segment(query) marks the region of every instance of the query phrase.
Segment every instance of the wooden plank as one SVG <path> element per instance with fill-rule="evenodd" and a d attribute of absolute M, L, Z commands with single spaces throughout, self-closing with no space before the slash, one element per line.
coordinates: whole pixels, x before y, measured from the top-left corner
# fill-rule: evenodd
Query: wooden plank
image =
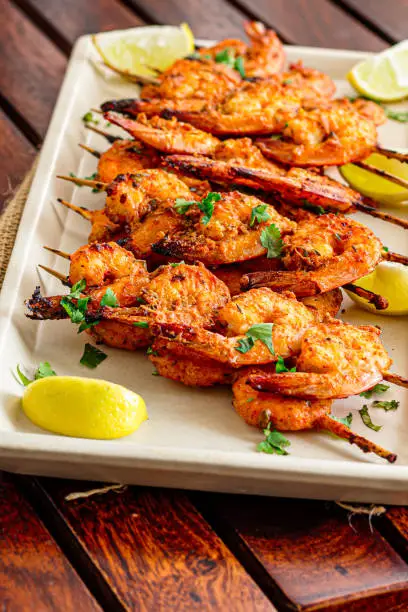
<path fill-rule="evenodd" d="M 23 14 L 20 10 L 6 0 L 0 0 L 0 91 L 2 95 L 10 103 L 17 113 L 22 115 L 38 136 L 44 136 L 52 112 L 63 76 L 66 64 L 66 59 L 47 37 L 42 34 Z"/>
<path fill-rule="evenodd" d="M 0 136 L 0 149 L 2 153 L 2 171 L 0 175 L 0 212 L 5 203 L 11 196 L 16 186 L 20 183 L 24 176 L 30 168 L 36 154 L 36 149 L 22 134 L 0 109 L 0 123 L 1 127 Z"/>
<path fill-rule="evenodd" d="M 8 612 L 23 612 L 33 610 L 44 612 L 59 610 L 66 612 L 84 612 L 100 610 L 99 606 L 64 556 L 62 552 L 31 508 L 17 490 L 7 475 L 0 473 L 0 532 L 1 536 L 0 553 L 0 592 L 1 610 Z"/>
<path fill-rule="evenodd" d="M 379 51 L 386 47 L 387 43 L 351 16 L 328 0 L 273 0 L 240 0 L 240 4 L 248 9 L 259 19 L 267 23 L 274 28 L 288 41 L 295 44 L 360 50 Z"/>
<path fill-rule="evenodd" d="M 144 21 L 122 4 L 113 0 L 101 0 L 84 2 L 83 0 L 51 0 L 18 0 L 18 3 L 31 18 L 37 23 L 40 28 L 45 30 L 54 41 L 65 51 L 69 52 L 76 39 L 82 35 L 91 33 L 107 31 L 115 29 L 124 29 L 144 25 Z"/>
<path fill-rule="evenodd" d="M 71 534 L 77 539 L 94 567 L 99 571 L 125 610 L 147 610 L 151 611 L 173 609 L 181 611 L 199 610 L 270 611 L 276 610 L 228 549 L 208 525 L 183 493 L 157 489 L 129 488 L 117 493 L 113 491 L 71 501 L 65 499 L 66 495 L 73 492 L 87 490 L 103 485 L 45 479 L 41 479 L 41 484 L 49 499 L 58 508 L 61 518 Z M 57 527 L 60 534 L 64 529 L 61 524 Z M 52 514 L 49 507 L 46 514 Z"/>
<path fill-rule="evenodd" d="M 405 559 L 408 559 L 408 509 L 404 507 L 392 507 L 387 509 L 386 513 L 382 518 L 382 525 L 384 529 L 384 533 L 386 536 L 393 544 L 399 552 L 403 555 Z"/>
<path fill-rule="evenodd" d="M 129 0 L 130 4 L 138 11 L 147 16 L 155 23 L 176 25 L 184 21 L 188 22 L 196 37 L 215 39 L 235 37 L 243 37 L 243 24 L 246 19 L 245 14 L 224 0 L 212 0 L 208 3 L 198 0 L 148 0 Z"/>
<path fill-rule="evenodd" d="M 340 0 L 345 7 L 353 9 L 362 20 L 369 25 L 374 25 L 376 29 L 386 34 L 391 43 L 406 39 L 408 35 L 408 0 L 388 0 L 388 3 L 383 0 Z"/>
<path fill-rule="evenodd" d="M 235 553 L 245 544 L 270 576 L 263 583 L 264 591 L 282 605 L 301 610 L 331 609 L 362 610 L 390 610 L 404 604 L 408 610 L 408 566 L 376 529 L 371 530 L 367 516 L 353 517 L 350 526 L 347 513 L 338 512 L 334 505 L 311 501 L 257 498 L 199 494 L 195 498 L 205 517 L 214 517 L 218 531 Z"/>

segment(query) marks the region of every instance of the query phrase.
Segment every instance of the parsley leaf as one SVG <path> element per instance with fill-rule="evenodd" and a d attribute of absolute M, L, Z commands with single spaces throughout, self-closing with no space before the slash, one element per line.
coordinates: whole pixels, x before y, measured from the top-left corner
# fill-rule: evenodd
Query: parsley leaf
<path fill-rule="evenodd" d="M 100 302 L 100 306 L 108 306 L 114 308 L 119 307 L 119 303 L 115 294 L 113 290 L 109 287 L 108 287 Z"/>
<path fill-rule="evenodd" d="M 90 111 L 89 111 L 83 115 L 82 120 L 85 123 L 94 123 L 95 125 L 99 124 L 99 120 L 94 118 L 93 113 Z"/>
<path fill-rule="evenodd" d="M 260 237 L 260 241 L 262 246 L 267 249 L 267 258 L 275 258 L 280 257 L 282 252 L 283 246 L 283 242 L 281 236 L 280 229 L 273 223 L 262 230 Z"/>
<path fill-rule="evenodd" d="M 315 214 L 320 215 L 326 214 L 327 212 L 323 207 L 315 205 L 311 203 L 308 200 L 304 199 L 302 201 L 302 207 L 305 209 L 315 213 Z"/>
<path fill-rule="evenodd" d="M 56 372 L 52 368 L 49 362 L 40 362 L 39 366 L 34 373 L 34 377 L 33 380 L 30 379 L 23 373 L 18 364 L 16 367 L 17 374 L 21 382 L 25 386 L 27 386 L 36 380 L 44 378 L 50 376 L 57 376 Z"/>
<path fill-rule="evenodd" d="M 89 343 L 86 343 L 85 345 L 83 354 L 80 360 L 80 363 L 85 366 L 92 369 L 96 368 L 99 364 L 107 358 L 107 354 L 102 351 Z"/>
<path fill-rule="evenodd" d="M 359 410 L 359 413 L 361 417 L 364 424 L 369 428 L 375 431 L 378 431 L 382 429 L 382 426 L 376 425 L 372 422 L 371 418 L 368 412 L 368 407 L 369 406 L 365 405 Z"/>
<path fill-rule="evenodd" d="M 382 250 L 387 253 L 389 252 L 389 248 L 383 245 Z"/>
<path fill-rule="evenodd" d="M 250 219 L 250 227 L 251 227 L 256 223 L 254 222 L 261 223 L 266 221 L 271 218 L 270 217 L 269 213 L 267 211 L 268 205 L 266 204 L 263 204 L 259 205 L 255 206 L 257 207 L 252 208 Z"/>
<path fill-rule="evenodd" d="M 389 389 L 389 385 L 387 385 L 383 383 L 378 383 L 373 387 L 359 394 L 362 397 L 369 399 L 374 395 L 376 394 L 380 394 L 385 392 Z"/>
<path fill-rule="evenodd" d="M 284 361 L 283 357 L 279 356 L 276 363 L 275 368 L 276 373 L 287 372 L 296 372 L 296 366 L 290 369 L 287 368 L 284 362 Z"/>
<path fill-rule="evenodd" d="M 74 284 L 69 294 L 61 299 L 60 304 L 64 309 L 73 323 L 76 324 L 82 323 L 85 319 L 85 314 L 90 297 L 81 298 L 80 295 L 86 287 L 86 279 L 82 279 Z M 76 303 L 72 302 L 75 298 Z"/>
<path fill-rule="evenodd" d="M 72 287 L 70 292 L 66 297 L 78 299 L 76 298 L 80 298 L 80 294 L 83 292 L 86 287 L 86 281 L 85 279 L 81 279 L 81 280 L 74 284 Z"/>
<path fill-rule="evenodd" d="M 381 408 L 385 410 L 386 411 L 394 411 L 398 409 L 400 402 L 395 400 L 385 401 L 381 401 L 375 400 L 377 401 L 372 402 L 372 406 L 376 408 Z"/>
<path fill-rule="evenodd" d="M 194 201 L 190 201 L 186 200 L 183 198 L 176 198 L 174 206 L 178 214 L 185 214 L 189 209 L 192 206 L 197 203 Z"/>
<path fill-rule="evenodd" d="M 272 333 L 273 323 L 264 323 L 260 324 L 256 324 L 250 327 L 245 334 L 246 338 L 241 339 L 235 347 L 236 350 L 244 354 L 248 352 L 254 345 L 256 340 L 260 340 L 269 350 L 272 355 L 275 355 L 274 348 L 272 338 Z"/>
<path fill-rule="evenodd" d="M 270 422 L 265 430 L 263 430 L 266 439 L 258 444 L 257 449 L 259 452 L 263 452 L 268 454 L 287 455 L 289 454 L 285 447 L 290 446 L 290 442 L 283 434 L 278 431 L 274 430 L 270 431 Z"/>
<path fill-rule="evenodd" d="M 386 115 L 389 119 L 403 123 L 408 123 L 408 111 L 396 111 L 384 107 L 383 109 Z"/>
<path fill-rule="evenodd" d="M 351 426 L 353 417 L 352 413 L 350 412 L 347 416 L 343 417 L 338 417 L 331 414 L 330 417 L 338 422 L 343 424 L 349 427 Z"/>
<path fill-rule="evenodd" d="M 205 225 L 207 225 L 211 219 L 214 209 L 214 203 L 221 199 L 221 195 L 216 192 L 209 192 L 202 200 L 202 201 L 197 204 L 198 208 L 205 214 L 200 221 Z"/>
<path fill-rule="evenodd" d="M 137 321 L 133 323 L 134 328 L 135 327 L 144 328 L 149 328 L 149 326 L 148 322 L 142 321 Z"/>

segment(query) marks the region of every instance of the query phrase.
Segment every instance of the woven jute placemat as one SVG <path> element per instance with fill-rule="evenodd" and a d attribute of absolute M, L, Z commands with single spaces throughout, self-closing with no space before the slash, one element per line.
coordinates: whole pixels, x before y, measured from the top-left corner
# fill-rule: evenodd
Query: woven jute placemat
<path fill-rule="evenodd" d="M 6 205 L 0 217 L 0 289 L 2 285 L 10 258 L 21 218 L 28 195 L 35 172 L 36 162 L 31 169 Z"/>

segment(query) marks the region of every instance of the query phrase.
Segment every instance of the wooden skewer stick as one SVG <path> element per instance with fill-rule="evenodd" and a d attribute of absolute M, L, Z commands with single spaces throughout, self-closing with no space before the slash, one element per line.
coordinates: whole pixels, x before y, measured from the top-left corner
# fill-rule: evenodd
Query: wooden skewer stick
<path fill-rule="evenodd" d="M 87 186 L 99 190 L 106 190 L 109 184 L 98 181 L 94 181 L 92 180 L 75 177 L 61 175 L 57 175 L 57 178 L 71 182 L 79 186 Z"/>
<path fill-rule="evenodd" d="M 345 425 L 332 418 L 328 415 L 324 415 L 318 419 L 317 426 L 320 429 L 327 430 L 341 438 L 346 439 L 352 444 L 355 444 L 365 453 L 371 452 L 385 459 L 390 463 L 394 463 L 397 459 L 397 455 L 372 442 L 364 437 L 357 434 L 352 431 Z"/>
<path fill-rule="evenodd" d="M 92 222 L 92 212 L 87 209 L 86 208 L 77 206 L 58 197 L 57 201 L 76 213 L 81 215 L 84 218 Z"/>
<path fill-rule="evenodd" d="M 397 374 L 395 374 L 391 372 L 385 372 L 383 375 L 384 380 L 388 380 L 387 381 L 402 387 L 404 388 L 408 388 L 408 378 L 405 378 Z"/>
<path fill-rule="evenodd" d="M 354 205 L 360 211 L 387 222 L 389 222 L 408 230 L 408 220 L 401 219 L 399 218 L 379 210 L 369 205 L 359 202 Z"/>
<path fill-rule="evenodd" d="M 71 257 L 70 254 L 54 248 L 50 247 L 44 245 L 43 248 L 50 252 L 51 252 L 65 259 L 70 260 Z"/>
<path fill-rule="evenodd" d="M 90 130 L 104 137 L 112 144 L 116 141 L 119 140 L 123 140 L 123 138 L 119 136 L 116 136 L 112 135 L 105 131 L 95 127 L 89 124 L 86 124 L 85 127 Z"/>
<path fill-rule="evenodd" d="M 67 276 L 60 273 L 48 267 L 41 264 L 38 264 L 38 268 L 39 267 L 65 284 L 69 284 L 69 279 Z"/>
<path fill-rule="evenodd" d="M 396 159 L 402 162 L 407 162 L 408 160 L 408 153 L 402 153 L 384 148 L 378 145 L 377 145 L 376 149 L 378 153 L 383 155 L 391 159 Z"/>
<path fill-rule="evenodd" d="M 362 161 L 358 162 L 354 162 L 354 166 L 355 165 L 376 175 L 407 189 L 408 189 L 408 181 L 398 177 L 386 171 L 377 168 L 373 166 Z"/>
<path fill-rule="evenodd" d="M 104 114 L 102 110 L 99 108 L 90 108 L 91 112 L 101 115 L 103 115 Z"/>
<path fill-rule="evenodd" d="M 102 59 L 104 64 L 109 68 L 115 72 L 128 79 L 134 82 L 153 84 L 157 85 L 161 82 L 156 78 L 144 75 L 131 74 L 127 71 L 123 71 L 118 68 L 109 62 L 106 57 L 99 44 L 95 35 L 92 36 L 92 41 L 95 47 Z"/>
<path fill-rule="evenodd" d="M 89 147 L 86 145 L 79 143 L 79 147 L 80 147 L 84 150 L 90 153 L 95 157 L 98 159 L 100 159 L 101 155 L 102 154 L 98 151 Z"/>
<path fill-rule="evenodd" d="M 368 290 L 350 283 L 346 284 L 343 288 L 367 300 L 374 305 L 377 310 L 383 310 L 387 308 L 389 304 L 387 299 L 380 295 Z"/>
<path fill-rule="evenodd" d="M 404 265 L 408 265 L 408 256 L 403 255 L 398 253 L 383 250 L 381 254 L 383 259 L 389 261 L 400 263 Z"/>

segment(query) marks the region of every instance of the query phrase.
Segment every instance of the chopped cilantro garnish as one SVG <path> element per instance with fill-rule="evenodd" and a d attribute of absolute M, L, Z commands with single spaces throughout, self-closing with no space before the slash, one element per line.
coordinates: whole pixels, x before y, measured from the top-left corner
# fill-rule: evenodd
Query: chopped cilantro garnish
<path fill-rule="evenodd" d="M 311 203 L 308 200 L 304 199 L 302 201 L 302 206 L 303 208 L 311 211 L 318 215 L 322 215 L 327 213 L 327 212 L 323 207 L 315 205 Z"/>
<path fill-rule="evenodd" d="M 99 120 L 94 118 L 93 113 L 90 111 L 89 111 L 83 115 L 82 120 L 85 123 L 90 123 L 99 124 Z"/>
<path fill-rule="evenodd" d="M 49 362 L 40 362 L 39 366 L 34 373 L 34 377 L 33 380 L 29 379 L 20 369 L 18 364 L 16 368 L 17 374 L 21 382 L 25 386 L 27 386 L 36 380 L 44 378 L 51 376 L 57 376 L 56 372 L 52 368 Z"/>
<path fill-rule="evenodd" d="M 152 372 L 152 376 L 160 376 L 159 371 L 158 373 L 157 369 L 154 369 Z"/>
<path fill-rule="evenodd" d="M 389 248 L 385 246 L 384 247 L 383 245 L 382 250 L 387 253 L 389 252 Z"/>
<path fill-rule="evenodd" d="M 148 322 L 144 321 L 136 321 L 138 322 L 134 322 L 133 325 L 134 327 L 145 328 L 149 328 L 149 326 Z"/>
<path fill-rule="evenodd" d="M 240 75 L 243 79 L 246 76 L 243 58 L 242 56 L 235 58 L 235 53 L 233 49 L 226 48 L 216 54 L 214 59 L 216 63 L 222 63 L 236 70 Z"/>
<path fill-rule="evenodd" d="M 267 211 L 268 205 L 266 204 L 261 204 L 252 208 L 250 219 L 250 224 L 251 228 L 257 221 L 257 223 L 261 223 L 266 221 L 271 218 L 270 217 L 269 213 Z"/>
<path fill-rule="evenodd" d="M 386 115 L 389 119 L 403 123 L 407 123 L 408 121 L 408 111 L 396 111 L 384 107 L 384 111 Z"/>
<path fill-rule="evenodd" d="M 368 412 L 368 407 L 369 406 L 365 405 L 359 410 L 359 413 L 361 417 L 364 424 L 369 428 L 375 431 L 378 431 L 382 429 L 382 426 L 376 425 L 372 422 L 371 418 Z"/>
<path fill-rule="evenodd" d="M 180 214 L 185 214 L 190 208 L 192 206 L 196 204 L 199 210 L 204 213 L 201 221 L 204 225 L 208 224 L 213 214 L 214 208 L 214 202 L 221 200 L 221 195 L 216 192 L 210 192 L 200 201 L 189 201 L 182 198 L 177 198 L 175 201 L 175 205 L 176 211 Z"/>
<path fill-rule="evenodd" d="M 365 398 L 366 399 L 370 399 L 373 395 L 378 394 L 384 393 L 385 392 L 389 389 L 389 385 L 387 385 L 383 383 L 379 383 L 370 389 L 359 394 L 360 396 Z"/>
<path fill-rule="evenodd" d="M 338 422 L 343 424 L 349 427 L 351 426 L 353 417 L 352 413 L 350 412 L 347 416 L 343 417 L 338 417 L 331 414 L 330 417 Z"/>
<path fill-rule="evenodd" d="M 107 354 L 102 351 L 89 343 L 86 343 L 85 345 L 83 354 L 80 360 L 80 363 L 85 366 L 92 369 L 96 368 L 99 364 L 107 358 Z"/>
<path fill-rule="evenodd" d="M 157 351 L 153 350 L 151 346 L 149 346 L 146 352 L 146 355 L 149 355 L 158 356 L 158 355 Z"/>
<path fill-rule="evenodd" d="M 74 284 L 69 294 L 61 299 L 60 304 L 64 309 L 73 323 L 78 324 L 85 321 L 85 314 L 90 297 L 81 298 L 80 295 L 86 287 L 86 279 L 82 279 Z M 76 299 L 76 303 L 72 301 Z"/>
<path fill-rule="evenodd" d="M 275 369 L 276 373 L 289 372 L 296 372 L 296 366 L 290 369 L 287 368 L 284 362 L 284 361 L 283 357 L 279 356 L 276 363 Z"/>
<path fill-rule="evenodd" d="M 376 408 L 380 408 L 386 411 L 394 411 L 398 409 L 400 402 L 395 400 L 386 401 L 382 401 L 376 400 L 372 402 L 372 406 Z"/>
<path fill-rule="evenodd" d="M 118 307 L 119 307 L 119 303 L 115 294 L 113 290 L 109 287 L 108 287 L 100 302 L 100 306 L 108 306 L 113 308 Z"/>
<path fill-rule="evenodd" d="M 273 223 L 262 230 L 260 237 L 260 241 L 262 246 L 267 249 L 267 258 L 275 258 L 280 257 L 282 252 L 283 246 L 283 242 L 281 236 L 280 229 Z"/>
<path fill-rule="evenodd" d="M 259 452 L 263 452 L 268 454 L 287 455 L 289 454 L 286 449 L 291 443 L 283 434 L 278 431 L 270 429 L 270 424 L 269 422 L 267 428 L 262 431 L 265 436 L 265 440 L 258 444 L 257 449 Z"/>
<path fill-rule="evenodd" d="M 246 337 L 241 339 L 235 347 L 236 350 L 242 353 L 247 353 L 254 345 L 256 340 L 260 340 L 264 344 L 266 345 L 272 355 L 275 355 L 274 348 L 272 338 L 272 333 L 273 323 L 264 323 L 260 324 L 256 324 L 250 327 L 247 331 L 245 335 Z"/>
<path fill-rule="evenodd" d="M 244 79 L 246 75 L 245 70 L 243 58 L 244 57 L 240 56 L 235 60 L 234 66 L 233 66 L 235 70 L 239 73 L 242 78 Z"/>
<path fill-rule="evenodd" d="M 196 201 L 190 201 L 186 200 L 183 198 L 178 198 L 175 200 L 175 204 L 174 206 L 178 214 L 185 214 L 189 209 L 189 208 L 195 204 L 196 204 Z"/>

